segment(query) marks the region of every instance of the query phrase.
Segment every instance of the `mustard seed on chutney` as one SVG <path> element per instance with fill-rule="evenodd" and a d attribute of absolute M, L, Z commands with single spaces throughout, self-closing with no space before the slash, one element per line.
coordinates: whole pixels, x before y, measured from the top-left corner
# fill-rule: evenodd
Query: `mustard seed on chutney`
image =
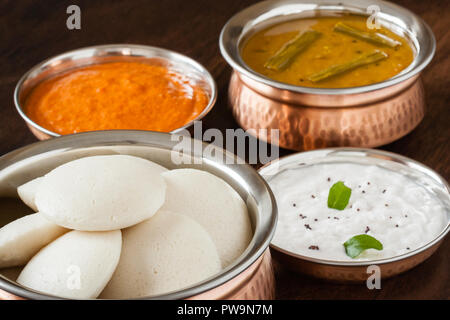
<path fill-rule="evenodd" d="M 184 126 L 201 114 L 209 102 L 208 94 L 201 87 L 194 84 L 185 76 L 172 71 L 164 66 L 133 62 L 113 62 L 78 68 L 44 81 L 35 87 L 25 102 L 25 112 L 36 124 L 61 135 L 88 131 L 116 129 L 129 129 L 168 132 Z"/>
<path fill-rule="evenodd" d="M 337 16 L 297 19 L 273 25 L 257 32 L 246 41 L 241 50 L 243 61 L 253 70 L 274 80 L 298 86 L 325 88 L 339 88 L 363 86 L 383 81 L 395 76 L 411 64 L 414 58 L 414 52 L 406 39 L 383 27 L 379 29 L 369 30 L 366 25 L 367 17 L 356 15 L 342 15 Z"/>

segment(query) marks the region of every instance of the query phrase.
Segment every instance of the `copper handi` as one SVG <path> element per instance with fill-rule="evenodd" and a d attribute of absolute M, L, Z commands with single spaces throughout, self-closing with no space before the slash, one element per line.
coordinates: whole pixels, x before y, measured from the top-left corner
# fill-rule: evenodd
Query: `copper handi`
<path fill-rule="evenodd" d="M 275 292 L 275 282 L 270 253 L 268 248 L 275 229 L 277 210 L 273 194 L 263 178 L 248 164 L 239 164 L 235 155 L 217 147 L 199 143 L 203 148 L 198 148 L 198 142 L 186 137 L 182 139 L 190 139 L 187 144 L 183 143 L 185 159 L 198 159 L 189 163 L 176 164 L 179 158 L 172 158 L 173 154 L 180 155 L 173 149 L 180 141 L 171 134 L 143 131 L 112 130 L 73 134 L 35 143 L 16 150 L 0 157 L 0 209 L 6 197 L 17 197 L 16 187 L 31 179 L 43 175 L 57 166 L 71 160 L 92 155 L 125 154 L 146 158 L 171 169 L 183 167 L 192 167 L 210 172 L 223 179 L 237 191 L 247 205 L 253 231 L 253 238 L 244 253 L 231 265 L 217 275 L 189 288 L 158 296 L 142 298 L 143 299 L 273 299 Z M 21 298 L 30 299 L 62 299 L 40 292 L 36 292 L 4 277 L 0 274 L 0 298 L 7 299 Z M 214 148 L 213 154 L 220 154 L 223 158 L 216 158 L 209 152 L 202 153 L 205 147 Z"/>
<path fill-rule="evenodd" d="M 307 150 L 335 146 L 374 147 L 389 143 L 402 137 L 415 128 L 423 118 L 425 113 L 424 91 L 420 78 L 420 73 L 431 60 L 435 51 L 435 40 L 432 32 L 423 20 L 408 10 L 394 4 L 382 1 L 364 0 L 357 3 L 349 0 L 328 2 L 314 1 L 279 0 L 261 2 L 241 11 L 229 20 L 222 30 L 220 42 L 221 53 L 233 69 L 228 95 L 230 107 L 238 123 L 245 129 L 279 129 L 279 141 L 268 141 L 278 144 L 282 147 L 295 150 Z M 407 38 L 416 53 L 413 63 L 395 77 L 379 83 L 359 87 L 332 89 L 302 87 L 287 84 L 272 80 L 252 70 L 245 64 L 240 56 L 241 45 L 257 30 L 272 24 L 296 18 L 332 15 L 338 13 L 366 15 L 366 8 L 371 5 L 376 5 L 380 7 L 379 21 L 385 27 Z M 270 138 L 269 134 L 258 138 L 266 140 Z M 251 130 L 250 132 L 265 132 L 260 130 Z"/>
<path fill-rule="evenodd" d="M 380 278 L 388 278 L 409 270 L 429 258 L 440 246 L 450 231 L 450 186 L 441 176 L 421 163 L 394 153 L 379 150 L 352 148 L 330 148 L 313 151 L 296 153 L 271 162 L 260 168 L 259 173 L 269 182 L 270 177 L 287 168 L 312 165 L 320 163 L 349 162 L 354 163 L 380 166 L 396 172 L 401 172 L 429 190 L 442 202 L 447 209 L 447 223 L 443 230 L 432 240 L 421 247 L 404 254 L 384 259 L 364 261 L 336 261 L 314 258 L 298 254 L 277 246 L 271 243 L 271 252 L 274 258 L 284 266 L 293 271 L 335 282 L 359 282 L 366 281 L 370 275 L 367 268 L 373 264 L 380 268 Z"/>

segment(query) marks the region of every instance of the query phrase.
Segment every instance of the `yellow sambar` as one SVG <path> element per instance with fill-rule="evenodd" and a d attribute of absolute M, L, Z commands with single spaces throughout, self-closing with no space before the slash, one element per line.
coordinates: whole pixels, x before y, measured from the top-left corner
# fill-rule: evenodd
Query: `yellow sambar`
<path fill-rule="evenodd" d="M 337 88 L 354 87 L 372 84 L 386 80 L 398 74 L 412 63 L 414 56 L 414 51 L 406 39 L 383 27 L 375 30 L 369 30 L 366 23 L 367 17 L 355 15 L 343 15 L 341 16 L 308 18 L 292 20 L 274 25 L 257 32 L 248 39 L 241 48 L 241 56 L 244 62 L 253 70 L 274 80 L 281 82 L 299 86 L 323 88 Z M 295 57 L 292 63 L 285 69 L 277 71 L 265 67 L 266 62 L 272 57 L 287 43 L 293 39 L 300 33 L 308 30 L 314 30 L 320 32 L 321 36 Z M 335 65 L 346 63 L 366 53 L 372 52 L 376 49 L 387 54 L 388 58 L 378 62 L 359 67 L 318 82 L 313 82 L 307 79 L 314 74 Z M 383 46 L 362 40 L 334 30 L 335 24 L 342 22 L 361 31 L 381 34 L 400 42 L 402 44 L 395 47 Z"/>

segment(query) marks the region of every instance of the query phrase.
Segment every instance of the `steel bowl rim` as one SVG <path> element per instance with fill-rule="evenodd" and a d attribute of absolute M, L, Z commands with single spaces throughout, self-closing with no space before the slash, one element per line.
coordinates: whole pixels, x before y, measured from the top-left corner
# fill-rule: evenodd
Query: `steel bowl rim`
<path fill-rule="evenodd" d="M 164 48 L 152 46 L 136 44 L 104 44 L 79 48 L 64 52 L 50 57 L 33 66 L 20 78 L 15 87 L 13 95 L 14 104 L 17 111 L 22 118 L 29 125 L 51 137 L 57 137 L 62 135 L 43 127 L 32 120 L 28 116 L 25 112 L 19 100 L 19 96 L 22 90 L 23 84 L 29 77 L 29 76 L 48 64 L 52 62 L 81 52 L 99 49 L 99 50 L 106 49 L 116 50 L 123 49 L 137 49 L 146 50 L 154 52 L 166 54 L 174 58 L 178 61 L 196 68 L 205 74 L 204 80 L 206 81 L 211 88 L 211 94 L 209 98 L 208 103 L 198 116 L 183 126 L 175 129 L 168 133 L 177 133 L 191 126 L 195 121 L 199 121 L 205 117 L 212 109 L 216 103 L 218 92 L 216 81 L 208 70 L 201 64 L 192 58 L 180 53 Z M 162 58 L 168 61 L 172 61 L 172 59 Z M 131 55 L 122 54 L 122 56 L 129 56 Z M 141 56 L 145 58 L 151 58 L 149 57 Z"/>
<path fill-rule="evenodd" d="M 442 184 L 448 193 L 450 193 L 450 186 L 444 178 L 434 170 L 418 161 L 392 152 L 382 150 L 366 148 L 344 147 L 336 147 L 334 148 L 327 148 L 302 152 L 298 152 L 281 157 L 266 164 L 257 170 L 264 179 L 264 170 L 268 170 L 269 167 L 275 163 L 280 164 L 281 162 L 291 158 L 295 158 L 301 155 L 310 155 L 316 153 L 321 157 L 330 153 L 336 152 L 343 153 L 350 152 L 348 153 L 361 152 L 368 156 L 375 155 L 390 157 L 384 161 L 392 161 L 397 160 L 402 162 L 395 162 L 405 166 L 407 164 L 412 164 L 422 168 L 427 175 Z M 450 231 L 450 219 L 448 219 L 447 224 L 439 234 L 435 238 L 424 245 L 407 253 L 388 258 L 364 261 L 340 261 L 315 258 L 295 253 L 270 243 L 270 248 L 297 260 L 311 262 L 316 264 L 340 267 L 367 267 L 371 265 L 379 265 L 393 263 L 410 258 L 428 250 L 441 242 L 447 235 Z M 412 170 L 418 170 L 412 168 L 408 166 Z M 433 176 L 437 178 L 436 180 Z"/>
<path fill-rule="evenodd" d="M 396 85 L 420 73 L 431 61 L 434 56 L 436 49 L 436 39 L 431 29 L 423 19 L 408 9 L 393 3 L 389 3 L 381 0 L 371 0 L 371 4 L 379 4 L 388 5 L 397 10 L 402 11 L 417 20 L 421 25 L 431 44 L 425 59 L 411 69 L 408 67 L 394 77 L 373 84 L 362 86 L 343 88 L 317 88 L 297 86 L 273 80 L 253 70 L 242 61 L 236 58 L 229 47 L 225 43 L 225 35 L 229 34 L 231 24 L 243 14 L 250 12 L 256 7 L 267 6 L 277 2 L 285 2 L 285 0 L 266 0 L 245 8 L 230 18 L 222 28 L 219 39 L 219 45 L 222 56 L 233 69 L 240 75 L 247 77 L 252 80 L 270 87 L 295 93 L 302 94 L 327 95 L 332 96 L 348 94 L 359 94 L 379 90 Z M 306 3 L 319 4 L 316 0 L 309 0 L 307 1 L 301 1 L 301 3 Z M 340 4 L 340 0 L 333 0 L 336 4 Z M 330 2 L 322 5 L 331 5 L 331 0 Z M 240 43 L 235 43 L 237 48 Z"/>
<path fill-rule="evenodd" d="M 36 142 L 14 150 L 0 157 L 0 171 L 18 162 L 43 153 L 57 150 L 61 152 L 66 152 L 75 149 L 89 147 L 128 145 L 142 145 L 169 150 L 169 141 L 158 141 L 158 139 L 165 139 L 174 134 L 142 130 L 101 130 L 60 136 L 55 138 Z M 221 286 L 233 279 L 252 266 L 266 251 L 274 234 L 277 220 L 277 208 L 274 196 L 269 186 L 256 170 L 246 163 L 234 162 L 239 164 L 239 169 L 230 169 L 235 172 L 240 171 L 251 173 L 255 183 L 261 184 L 271 203 L 271 208 L 269 224 L 259 228 L 268 227 L 263 232 L 264 236 L 252 252 L 243 253 L 239 258 L 239 262 L 224 269 L 219 273 L 193 286 L 177 291 L 161 295 L 123 300 L 155 300 L 183 299 L 195 296 Z M 23 287 L 14 281 L 7 279 L 0 275 L 0 289 L 20 297 L 35 299 L 51 299 L 66 300 L 67 298 L 60 297 L 47 294 Z M 221 151 L 226 156 L 231 156 L 235 161 L 239 157 L 228 151 L 201 141 L 203 149 L 207 146 Z M 252 239 L 247 250 L 254 242 L 257 229 L 255 229 Z M 221 164 L 229 168 L 234 165 Z M 154 137 L 153 141 L 149 138 Z M 211 161 L 213 159 L 205 158 Z"/>

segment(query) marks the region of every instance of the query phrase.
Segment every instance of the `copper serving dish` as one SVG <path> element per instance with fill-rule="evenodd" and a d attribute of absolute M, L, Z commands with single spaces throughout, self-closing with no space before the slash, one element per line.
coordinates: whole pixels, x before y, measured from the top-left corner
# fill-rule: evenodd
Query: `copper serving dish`
<path fill-rule="evenodd" d="M 406 9 L 388 2 L 376 0 L 364 0 L 356 2 L 349 0 L 316 1 L 306 0 L 278 0 L 261 2 L 245 9 L 231 18 L 223 28 L 220 38 L 220 48 L 223 56 L 233 69 L 229 87 L 229 102 L 237 122 L 245 129 L 279 129 L 279 141 L 270 141 L 270 134 L 258 137 L 272 143 L 277 143 L 282 147 L 295 150 L 305 150 L 337 146 L 374 147 L 386 144 L 398 139 L 410 132 L 420 123 L 425 113 L 424 91 L 420 78 L 420 73 L 432 59 L 436 48 L 435 39 L 431 30 L 422 19 Z M 240 48 L 249 36 L 261 28 L 279 22 L 297 18 L 340 13 L 367 15 L 366 9 L 374 4 L 380 8 L 378 15 L 380 23 L 384 26 L 408 39 L 416 53 L 415 58 L 411 65 L 396 76 L 385 81 L 366 86 L 337 89 L 310 88 L 285 84 L 268 78 L 250 69 L 240 57 Z"/>
<path fill-rule="evenodd" d="M 112 62 L 122 62 L 127 61 L 163 65 L 172 70 L 186 76 L 197 85 L 201 86 L 205 91 L 209 98 L 208 104 L 200 114 L 194 119 L 185 125 L 172 131 L 172 133 L 176 133 L 191 126 L 196 121 L 200 120 L 211 110 L 215 103 L 217 96 L 217 89 L 215 81 L 209 72 L 200 64 L 188 57 L 166 49 L 142 45 L 122 44 L 113 44 L 109 45 L 101 45 L 77 49 L 56 56 L 48 59 L 31 68 L 19 81 L 16 86 L 14 94 L 14 102 L 17 110 L 20 115 L 25 121 L 31 132 L 40 140 L 46 139 L 61 135 L 39 125 L 29 118 L 24 110 L 24 104 L 30 92 L 41 82 L 47 79 L 64 73 L 74 69 L 91 65 Z"/>
<path fill-rule="evenodd" d="M 265 182 L 254 169 L 245 164 L 236 165 L 237 159 L 235 155 L 213 146 L 208 146 L 216 149 L 214 153 L 224 155 L 222 161 L 203 154 L 203 149 L 208 145 L 204 144 L 200 149 L 193 146 L 193 140 L 189 138 L 192 148 L 183 151 L 187 159 L 197 158 L 202 163 L 176 165 L 172 159 L 172 155 L 179 152 L 173 149 L 179 142 L 175 135 L 144 131 L 131 131 L 115 130 L 113 131 L 99 131 L 65 136 L 35 143 L 24 147 L 0 157 L 0 208 L 4 208 L 8 197 L 17 197 L 16 187 L 29 180 L 44 174 L 62 163 L 85 156 L 103 154 L 129 154 L 149 159 L 169 168 L 182 167 L 192 167 L 208 171 L 222 178 L 234 188 L 242 197 L 247 205 L 252 224 L 254 235 L 247 249 L 237 261 L 217 275 L 193 287 L 159 296 L 149 297 L 147 299 L 273 299 L 275 294 L 275 282 L 270 253 L 268 248 L 275 229 L 277 210 L 272 193 Z M 2 275 L 0 270 L 0 299 L 57 299 L 59 298 L 28 289 Z M 11 211 L 4 209 L 1 214 Z"/>
<path fill-rule="evenodd" d="M 313 165 L 319 163 L 327 163 L 346 162 L 375 165 L 404 174 L 426 188 L 442 201 L 447 209 L 447 225 L 436 238 L 423 246 L 405 254 L 390 258 L 368 261 L 335 261 L 319 259 L 300 255 L 271 244 L 272 254 L 275 259 L 291 270 L 315 277 L 337 282 L 365 282 L 369 276 L 367 269 L 371 264 L 380 267 L 380 278 L 388 278 L 409 270 L 429 258 L 437 249 L 450 231 L 450 186 L 443 178 L 431 169 L 416 161 L 393 153 L 378 150 L 351 148 L 330 148 L 293 154 L 274 161 L 262 167 L 258 172 L 269 182 L 271 176 L 285 169 L 295 167 L 299 165 Z"/>

